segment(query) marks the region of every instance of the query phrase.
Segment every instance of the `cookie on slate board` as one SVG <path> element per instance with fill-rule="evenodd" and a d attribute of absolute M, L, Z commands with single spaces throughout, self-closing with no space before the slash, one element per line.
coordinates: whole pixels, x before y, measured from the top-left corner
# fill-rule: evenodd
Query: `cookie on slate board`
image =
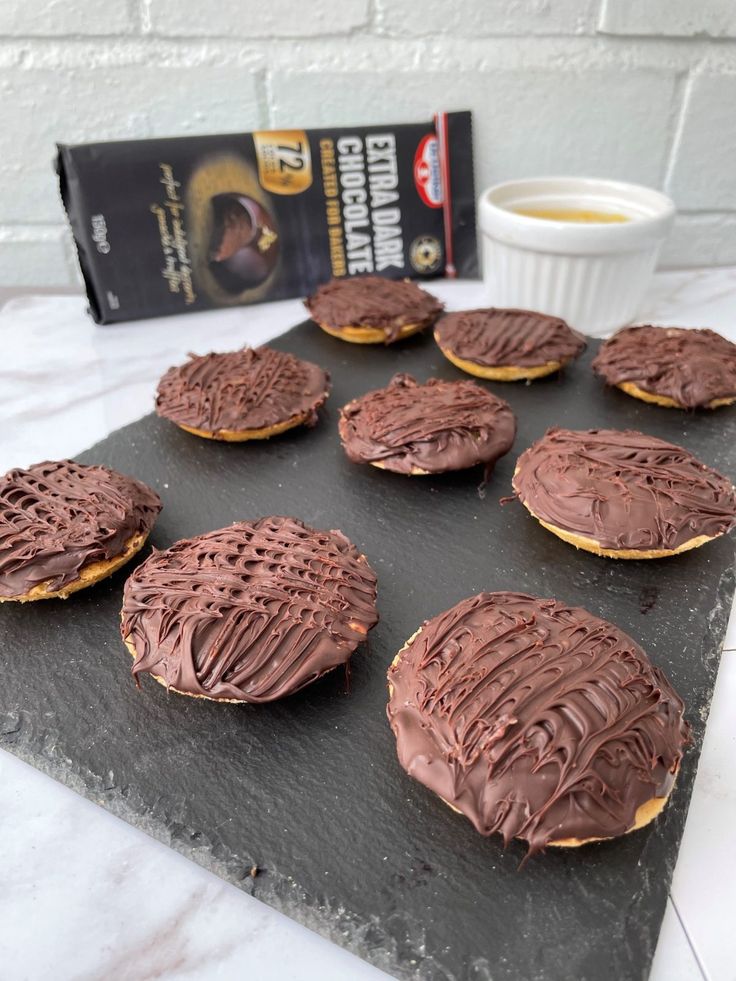
<path fill-rule="evenodd" d="M 447 381 L 431 379 L 422 385 L 406 374 L 397 374 L 386 388 L 372 391 L 348 403 L 340 412 L 339 431 L 346 454 L 353 462 L 368 463 L 379 468 L 414 476 L 462 469 L 481 464 L 489 468 L 512 447 L 516 430 L 515 416 L 507 403 L 472 381 Z"/>
<path fill-rule="evenodd" d="M 572 329 L 562 319 L 531 311 L 514 309 L 483 308 L 446 314 L 437 322 L 434 332 L 435 340 L 445 357 L 462 370 L 478 377 L 499 381 L 530 380 L 548 375 L 559 370 L 582 353 L 586 346 L 584 337 Z"/>
<path fill-rule="evenodd" d="M 392 343 L 432 326 L 443 309 L 443 303 L 410 280 L 393 281 L 376 276 L 359 276 L 332 280 L 320 287 L 304 302 L 313 320 L 327 333 L 344 340 L 361 344 Z"/>
<path fill-rule="evenodd" d="M 318 531 L 291 517 L 268 517 L 252 522 L 241 522 L 175 544 L 150 556 L 125 582 L 120 634 L 134 659 L 133 676 L 148 673 L 167 688 L 184 695 L 224 702 L 268 702 L 292 694 L 346 661 L 377 621 L 376 578 L 366 559 L 340 531 Z"/>
<path fill-rule="evenodd" d="M 404 646 L 388 671 L 389 692 L 388 715 L 402 768 L 467 817 L 481 834 L 501 833 L 506 843 L 515 838 L 528 842 L 530 855 L 550 846 L 571 847 L 622 835 L 648 824 L 662 810 L 673 787 L 690 730 L 683 718 L 683 704 L 664 676 L 624 631 L 580 608 L 516 593 L 500 592 L 472 596 L 424 624 Z"/>
<path fill-rule="evenodd" d="M 687 449 L 636 431 L 602 430 L 580 431 L 552 428 L 519 457 L 512 482 L 517 497 L 542 526 L 576 547 L 606 557 L 626 559 L 653 559 L 671 556 L 698 547 L 736 527 L 736 491 L 731 481 L 694 457 Z"/>
<path fill-rule="evenodd" d="M 318 411 L 327 399 L 330 388 L 329 374 L 318 366 L 289 354 L 263 346 L 230 352 L 193 356 L 184 364 L 170 368 L 159 381 L 156 399 L 156 412 L 186 431 L 204 438 L 232 442 L 265 439 L 300 425 L 315 425 Z"/>
<path fill-rule="evenodd" d="M 81 465 L 70 460 L 42 462 L 25 469 L 13 469 L 0 478 L 0 602 L 12 601 L 23 602 L 66 597 L 109 576 L 135 555 L 143 546 L 162 507 L 159 496 L 143 483 L 106 467 Z"/>
<path fill-rule="evenodd" d="M 592 363 L 593 370 L 608 383 L 643 401 L 666 407 L 686 409 L 701 408 L 715 408 L 736 402 L 736 345 L 710 329 L 691 329 L 644 325 L 624 328 L 603 343 Z"/>

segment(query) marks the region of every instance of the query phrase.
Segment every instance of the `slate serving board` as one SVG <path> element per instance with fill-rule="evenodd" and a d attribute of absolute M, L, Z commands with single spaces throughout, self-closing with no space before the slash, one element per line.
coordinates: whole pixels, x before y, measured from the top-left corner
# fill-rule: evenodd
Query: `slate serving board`
<path fill-rule="evenodd" d="M 498 465 L 484 496 L 478 492 L 481 471 L 412 479 L 348 463 L 335 432 L 338 408 L 353 396 L 386 383 L 395 371 L 460 378 L 426 336 L 389 349 L 347 345 L 304 323 L 273 344 L 317 361 L 333 373 L 334 390 L 319 425 L 258 444 L 229 445 L 200 440 L 151 415 L 113 434 L 78 458 L 135 474 L 159 490 L 166 505 L 151 540 L 157 547 L 238 520 L 269 514 L 293 514 L 318 527 L 341 529 L 365 552 L 378 575 L 381 621 L 353 659 L 351 678 L 337 671 L 299 694 L 269 707 L 216 705 L 169 694 L 149 678 L 137 691 L 117 628 L 125 571 L 67 601 L 0 608 L 0 744 L 259 897 L 402 979 L 631 979 L 648 975 L 686 814 L 734 587 L 734 536 L 666 561 L 618 563 L 576 551 L 538 526 L 518 503 L 498 505 L 509 492 L 515 457 L 550 425 L 636 427 L 682 444 L 730 476 L 736 471 L 736 412 L 683 413 L 651 407 L 600 385 L 589 369 L 598 342 L 560 379 L 489 387 L 509 400 L 520 421 L 515 447 Z M 653 826 L 620 840 L 575 850 L 552 850 L 518 870 L 525 848 L 485 838 L 399 769 L 385 713 L 387 668 L 395 653 L 422 621 L 479 590 L 514 589 L 582 605 L 625 628 L 666 672 L 685 700 L 695 735 L 669 805 Z"/>

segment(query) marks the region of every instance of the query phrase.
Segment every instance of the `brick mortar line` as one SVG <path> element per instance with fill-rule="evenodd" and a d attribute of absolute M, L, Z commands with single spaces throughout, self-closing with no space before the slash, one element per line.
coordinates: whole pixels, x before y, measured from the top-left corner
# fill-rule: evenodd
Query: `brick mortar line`
<path fill-rule="evenodd" d="M 254 85 L 256 93 L 258 106 L 259 126 L 263 128 L 271 128 L 271 97 L 269 79 L 269 73 L 267 68 L 261 67 L 254 72 Z"/>
<path fill-rule="evenodd" d="M 636 49 L 591 37 L 518 38 L 497 37 L 480 40 L 451 37 L 438 42 L 434 39 L 384 39 L 364 34 L 304 38 L 295 52 L 293 40 L 284 37 L 247 40 L 230 38 L 159 38 L 153 35 L 73 38 L 0 39 L 0 68 L 5 70 L 38 71 L 114 70 L 131 66 L 160 69 L 236 67 L 246 70 L 265 66 L 282 71 L 310 73 L 324 71 L 325 65 L 338 72 L 410 73 L 420 69 L 429 74 L 451 72 L 456 74 L 550 71 L 569 74 L 603 72 L 664 74 L 690 71 L 724 77 L 736 76 L 736 39 L 717 54 L 712 46 L 699 39 L 689 39 L 684 47 L 672 46 L 668 40 L 653 39 L 655 43 Z"/>
<path fill-rule="evenodd" d="M 577 46 L 590 45 L 622 49 L 634 43 L 644 50 L 662 46 L 736 49 L 736 37 L 709 37 L 699 34 L 688 36 L 648 35 L 618 35 L 601 32 L 581 33 L 555 33 L 535 32 L 470 34 L 452 33 L 437 34 L 432 32 L 411 34 L 366 30 L 363 24 L 339 31 L 304 35 L 299 33 L 258 35 L 228 33 L 218 34 L 170 34 L 141 27 L 137 29 L 113 33 L 25 34 L 5 34 L 0 37 L 0 45 L 7 47 L 32 44 L 37 42 L 50 45 L 71 43 L 81 45 L 102 42 L 116 43 L 135 42 L 139 45 L 154 42 L 187 46 L 215 42 L 241 46 L 243 42 L 255 45 L 298 41 L 303 44 L 337 42 L 353 37 L 370 42 L 440 44 L 521 41 L 532 47 L 537 42 L 571 42 Z M 149 9 L 150 0 L 141 0 L 141 11 Z"/>
<path fill-rule="evenodd" d="M 272 81 L 272 71 L 266 68 L 263 79 L 265 104 L 266 110 L 266 124 L 269 129 L 275 128 L 274 119 L 274 97 Z"/>
<path fill-rule="evenodd" d="M 675 76 L 673 98 L 668 118 L 667 135 L 667 144 L 664 156 L 664 165 L 659 184 L 666 192 L 681 142 L 684 128 L 689 96 L 693 83 L 694 74 L 692 70 L 679 73 Z"/>
<path fill-rule="evenodd" d="M 0 39 L 0 71 L 36 72 L 41 71 L 113 70 L 134 67 L 164 71 L 171 69 L 239 68 L 252 71 L 262 67 L 268 61 L 272 69 L 290 73 L 319 74 L 325 71 L 325 62 L 337 53 L 341 55 L 326 67 L 330 73 L 415 74 L 419 70 L 428 75 L 447 74 L 456 75 L 551 72 L 570 75 L 597 74 L 650 74 L 659 75 L 693 73 L 694 77 L 707 76 L 725 78 L 736 78 L 736 44 L 733 48 L 732 63 L 721 65 L 704 64 L 699 52 L 693 52 L 692 65 L 636 59 L 621 63 L 609 57 L 597 58 L 594 51 L 570 53 L 563 50 L 550 51 L 530 62 L 520 50 L 513 56 L 494 61 L 492 56 L 478 54 L 477 59 L 469 60 L 452 48 L 441 51 L 415 46 L 389 52 L 386 60 L 379 66 L 371 59 L 377 52 L 365 48 L 351 63 L 339 44 L 331 51 L 317 44 L 312 51 L 306 44 L 300 52 L 301 61 L 295 60 L 288 50 L 288 41 L 284 45 L 285 50 L 274 49 L 279 40 L 245 48 L 237 44 L 203 50 L 195 46 L 184 45 L 163 51 L 154 44 L 144 44 L 134 49 L 122 51 L 113 44 L 87 58 L 83 45 L 70 58 L 68 47 L 64 55 L 56 58 L 55 45 L 46 50 L 5 47 Z"/>
<path fill-rule="evenodd" d="M 697 74 L 691 70 L 686 77 L 682 86 L 680 108 L 675 122 L 667 165 L 661 182 L 666 194 L 670 190 L 674 174 L 675 167 L 680 154 L 688 112 L 694 85 Z"/>
<path fill-rule="evenodd" d="M 134 7 L 136 24 L 138 31 L 133 33 L 140 33 L 140 35 L 145 36 L 150 32 L 151 26 L 151 0 L 138 0 Z"/>

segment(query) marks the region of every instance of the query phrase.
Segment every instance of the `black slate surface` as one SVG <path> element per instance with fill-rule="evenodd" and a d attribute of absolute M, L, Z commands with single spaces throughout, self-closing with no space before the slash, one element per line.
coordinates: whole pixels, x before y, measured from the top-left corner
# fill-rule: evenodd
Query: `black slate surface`
<path fill-rule="evenodd" d="M 137 691 L 117 628 L 125 571 L 69 600 L 0 608 L 1 649 L 0 744 L 273 905 L 403 979 L 640 979 L 648 974 L 682 831 L 734 586 L 734 536 L 668 561 L 619 563 L 578 552 L 539 527 L 517 502 L 503 506 L 516 456 L 550 425 L 635 427 L 683 444 L 731 477 L 736 469 L 736 411 L 688 414 L 651 407 L 600 385 L 588 368 L 597 343 L 562 379 L 489 387 L 510 401 L 519 418 L 519 437 L 481 497 L 479 472 L 411 479 L 348 463 L 335 433 L 338 408 L 349 398 L 386 382 L 395 370 L 460 378 L 426 337 L 390 349 L 348 346 L 306 323 L 273 343 L 329 367 L 335 386 L 320 425 L 260 444 L 226 445 L 199 440 L 152 416 L 121 430 L 78 457 L 134 474 L 158 489 L 166 505 L 151 540 L 157 547 L 238 520 L 273 513 L 295 514 L 317 527 L 340 528 L 365 551 L 379 577 L 380 623 L 354 658 L 349 688 L 341 671 L 281 703 L 256 707 L 209 704 L 170 694 L 148 678 Z M 546 854 L 518 869 L 525 848 L 485 838 L 399 769 L 385 713 L 385 672 L 396 651 L 422 621 L 478 590 L 521 590 L 578 604 L 620 625 L 642 644 L 683 695 L 695 735 L 669 806 L 653 826 L 615 842 Z"/>

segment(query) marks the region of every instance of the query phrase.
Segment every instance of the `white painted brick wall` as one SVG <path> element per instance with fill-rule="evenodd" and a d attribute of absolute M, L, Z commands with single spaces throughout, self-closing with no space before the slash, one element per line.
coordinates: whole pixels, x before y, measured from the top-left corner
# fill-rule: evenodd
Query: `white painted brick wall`
<path fill-rule="evenodd" d="M 67 285 L 78 275 L 52 169 L 55 143 L 238 130 L 275 125 L 298 126 L 423 119 L 439 108 L 470 108 L 474 111 L 477 187 L 509 177 L 546 173 L 590 174 L 638 181 L 662 188 L 675 197 L 680 213 L 662 261 L 671 266 L 736 263 L 736 0 L 272 0 L 0 0 L 0 284 Z"/>
<path fill-rule="evenodd" d="M 51 68 L 45 62 L 42 67 L 0 69 L 0 106 L 4 107 L 0 133 L 0 227 L 9 223 L 63 223 L 64 215 L 53 170 L 54 142 L 77 142 L 145 137 L 156 134 L 181 135 L 192 133 L 229 131 L 240 128 L 250 130 L 266 121 L 259 105 L 257 77 L 237 66 L 199 65 L 196 69 L 158 65 L 80 65 Z"/>
<path fill-rule="evenodd" d="M 510 34 L 519 35 L 562 35 L 589 32 L 595 22 L 595 0 L 484 0 L 470 2 L 459 0 L 424 0 L 420 3 L 415 0 L 377 0 L 377 25 L 380 32 L 398 35 L 421 35 L 430 33 L 449 34 L 460 37 L 479 37 Z"/>
<path fill-rule="evenodd" d="M 274 77 L 271 86 L 272 121 L 279 126 L 301 119 L 310 124 L 349 124 L 359 118 L 368 122 L 398 121 L 405 118 L 430 118 L 435 108 L 461 109 L 470 106 L 475 110 L 474 123 L 477 189 L 504 179 L 550 173 L 593 174 L 659 184 L 666 165 L 669 134 L 668 120 L 674 98 L 675 74 L 671 71 L 634 70 L 621 74 L 612 70 L 586 69 L 583 88 L 579 71 L 521 68 L 453 73 L 422 72 L 286 71 Z M 635 142 L 638 152 L 633 156 L 629 147 Z M 639 97 L 643 89 L 648 93 L 646 102 Z"/>
<path fill-rule="evenodd" d="M 713 37 L 734 37 L 736 33 L 736 3 L 732 0 L 651 0 L 604 0 L 599 23 L 601 30 L 612 34 L 631 35 L 658 35 L 670 37 L 690 37 L 701 34 Z"/>
<path fill-rule="evenodd" d="M 719 211 L 726 209 L 736 212 L 736 73 L 732 74 L 700 75 L 693 78 L 685 95 L 682 125 L 678 137 L 668 189 L 675 197 L 681 207 L 686 209 Z"/>
<path fill-rule="evenodd" d="M 221 0 L 183 3 L 179 0 L 151 0 L 146 26 L 150 32 L 164 36 L 236 37 L 245 39 L 277 37 L 301 38 L 322 35 L 339 35 L 358 28 L 369 29 L 369 0 L 257 0 Z"/>
<path fill-rule="evenodd" d="M 138 25 L 134 5 L 127 0 L 31 0 L 3 0 L 0 4 L 0 34 L 7 36 L 49 36 L 134 34 Z"/>

